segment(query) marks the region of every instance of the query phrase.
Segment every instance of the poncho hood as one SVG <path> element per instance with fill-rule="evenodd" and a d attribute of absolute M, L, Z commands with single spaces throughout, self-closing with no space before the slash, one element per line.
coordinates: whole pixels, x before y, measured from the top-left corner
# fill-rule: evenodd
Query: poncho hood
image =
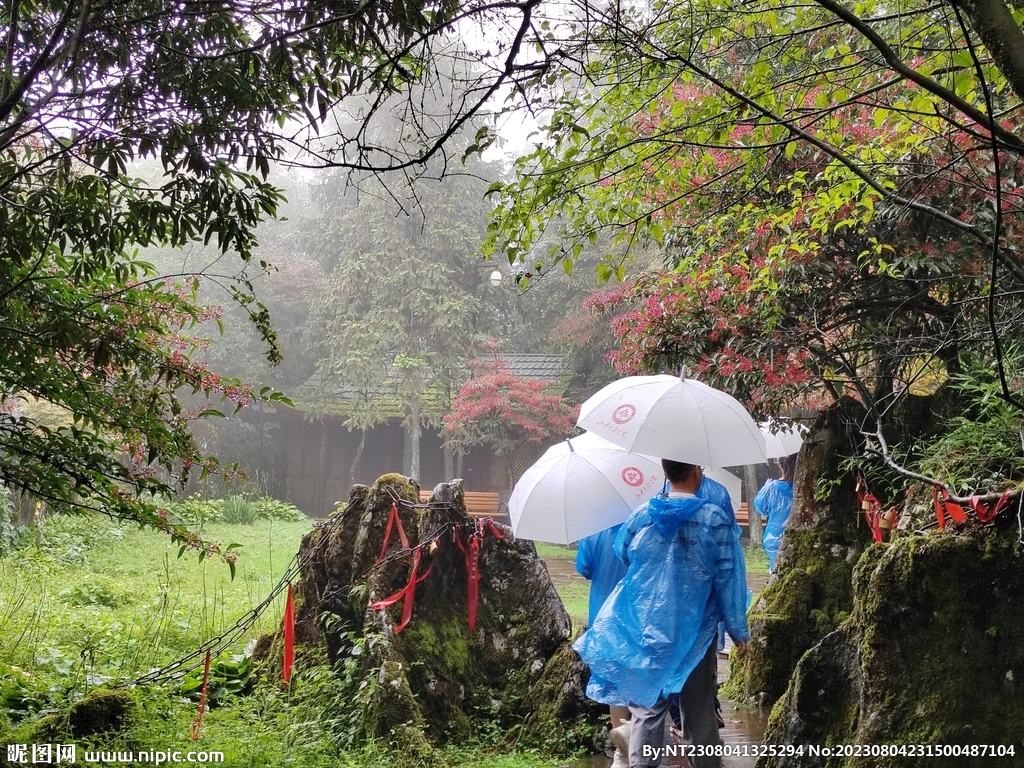
<path fill-rule="evenodd" d="M 708 503 L 706 499 L 692 497 L 672 498 L 665 496 L 655 496 L 648 504 L 647 510 L 654 527 L 664 536 L 669 536 L 684 522 L 693 518 L 701 507 Z"/>

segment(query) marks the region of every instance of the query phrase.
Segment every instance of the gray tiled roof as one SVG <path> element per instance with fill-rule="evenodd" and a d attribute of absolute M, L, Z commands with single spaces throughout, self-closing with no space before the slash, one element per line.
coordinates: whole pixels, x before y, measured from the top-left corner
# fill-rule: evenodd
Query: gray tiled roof
<path fill-rule="evenodd" d="M 511 372 L 520 377 L 525 378 L 545 380 L 558 380 L 566 374 L 565 367 L 565 356 L 556 354 L 526 354 L 513 353 L 509 354 L 499 354 L 497 358 L 505 362 Z"/>
<path fill-rule="evenodd" d="M 513 374 L 522 378 L 553 382 L 554 391 L 563 392 L 572 372 L 565 369 L 565 356 L 556 354 L 508 354 L 498 353 L 496 359 L 502 361 Z M 328 392 L 323 392 L 323 383 L 319 373 L 315 373 L 300 388 L 293 398 L 297 410 L 304 411 L 309 409 L 311 399 L 323 398 L 325 402 L 321 409 L 325 415 L 350 415 L 346 404 L 351 401 L 354 391 L 351 387 L 341 386 L 330 387 Z M 395 395 L 382 388 L 374 397 L 375 407 L 390 418 L 402 418 L 405 413 L 405 408 Z M 436 401 L 437 392 L 428 385 L 424 392 L 426 402 Z"/>

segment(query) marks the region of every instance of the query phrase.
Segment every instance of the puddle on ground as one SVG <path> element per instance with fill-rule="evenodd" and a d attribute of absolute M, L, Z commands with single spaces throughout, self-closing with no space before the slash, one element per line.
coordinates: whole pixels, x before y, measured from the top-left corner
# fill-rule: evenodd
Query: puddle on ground
<path fill-rule="evenodd" d="M 543 561 L 551 578 L 552 582 L 555 587 L 563 586 L 568 583 L 574 581 L 581 582 L 587 581 L 575 571 L 575 560 L 571 558 L 550 558 Z"/>

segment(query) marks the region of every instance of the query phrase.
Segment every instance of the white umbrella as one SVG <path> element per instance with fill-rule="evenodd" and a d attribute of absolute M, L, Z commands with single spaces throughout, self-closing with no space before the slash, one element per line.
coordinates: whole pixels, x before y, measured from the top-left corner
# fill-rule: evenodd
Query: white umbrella
<path fill-rule="evenodd" d="M 525 472 L 516 484 L 508 503 L 513 531 L 517 537 L 562 544 L 567 544 L 615 525 L 625 520 L 636 506 L 660 491 L 665 481 L 659 461 L 632 453 L 590 434 L 567 440 L 552 447 Z"/>
<path fill-rule="evenodd" d="M 732 396 L 693 379 L 668 375 L 627 377 L 607 385 L 582 404 L 578 425 L 632 452 L 661 457 L 713 468 L 766 462 L 764 437 L 746 409 Z"/>
<path fill-rule="evenodd" d="M 722 484 L 728 492 L 734 511 L 739 509 L 742 499 L 742 480 L 727 470 L 708 468 L 704 470 L 704 476 L 712 479 Z"/>
<path fill-rule="evenodd" d="M 793 454 L 799 452 L 803 442 L 803 435 L 808 430 L 805 426 L 793 423 L 775 422 L 773 432 L 773 424 L 769 422 L 761 422 L 760 429 L 766 444 L 766 453 L 768 458 L 776 458 Z"/>

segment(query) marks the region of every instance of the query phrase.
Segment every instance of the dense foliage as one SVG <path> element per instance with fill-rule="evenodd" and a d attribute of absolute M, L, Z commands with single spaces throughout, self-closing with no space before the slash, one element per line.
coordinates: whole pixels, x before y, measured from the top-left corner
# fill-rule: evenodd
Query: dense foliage
<path fill-rule="evenodd" d="M 276 399 L 267 389 L 256 393 L 214 374 L 192 356 L 201 344 L 191 330 L 220 311 L 197 300 L 198 281 L 193 274 L 157 279 L 152 268 L 136 255 L 139 248 L 205 243 L 230 256 L 217 273 L 263 337 L 267 359 L 276 363 L 281 355 L 266 309 L 253 295 L 251 278 L 269 266 L 254 255 L 256 225 L 275 215 L 282 195 L 267 179 L 271 166 L 293 143 L 283 127 L 295 119 L 315 130 L 339 99 L 363 87 L 387 93 L 415 69 L 415 55 L 401 52 L 402 67 L 388 65 L 418 32 L 450 19 L 452 5 L 370 4 L 354 9 L 314 0 L 285 5 L 257 2 L 112 3 L 90 0 L 50 3 L 16 0 L 0 11 L 0 310 L 0 480 L 60 508 L 97 508 L 111 515 L 164 525 L 145 491 L 170 491 L 194 471 L 218 471 L 218 464 L 199 450 L 188 423 L 204 411 L 185 406 L 178 393 L 198 393 L 244 405 L 255 397 Z M 67 415 L 60 425 L 47 425 L 33 414 L 35 403 L 50 404 Z M 129 176 L 130 163 L 143 158 L 159 170 L 145 178 Z"/>
<path fill-rule="evenodd" d="M 493 187 L 498 204 L 489 247 L 533 268 L 576 258 L 585 244 L 613 234 L 618 244 L 599 268 L 599 276 L 624 278 L 632 271 L 624 253 L 642 243 L 654 244 L 665 253 L 665 272 L 644 274 L 592 304 L 613 310 L 621 347 L 614 360 L 622 371 L 671 369 L 685 362 L 712 382 L 736 392 L 763 413 L 851 392 L 880 416 L 911 388 L 928 391 L 959 370 L 962 350 L 971 347 L 995 358 L 1004 398 L 1012 398 L 1001 356 L 1003 338 L 1015 332 L 1024 267 L 1020 261 L 1021 113 L 1014 65 L 990 47 L 983 21 L 971 29 L 957 6 L 859 4 L 856 13 L 828 0 L 781 10 L 767 3 L 730 4 L 713 1 L 682 5 L 666 3 L 569 25 L 564 36 L 580 54 L 553 77 L 554 108 L 544 143 L 518 162 L 516 180 Z M 1018 11 L 1000 6 L 1019 22 L 1002 33 L 1001 45 L 1022 39 Z M 538 258 L 537 247 L 545 236 L 556 245 Z"/>

